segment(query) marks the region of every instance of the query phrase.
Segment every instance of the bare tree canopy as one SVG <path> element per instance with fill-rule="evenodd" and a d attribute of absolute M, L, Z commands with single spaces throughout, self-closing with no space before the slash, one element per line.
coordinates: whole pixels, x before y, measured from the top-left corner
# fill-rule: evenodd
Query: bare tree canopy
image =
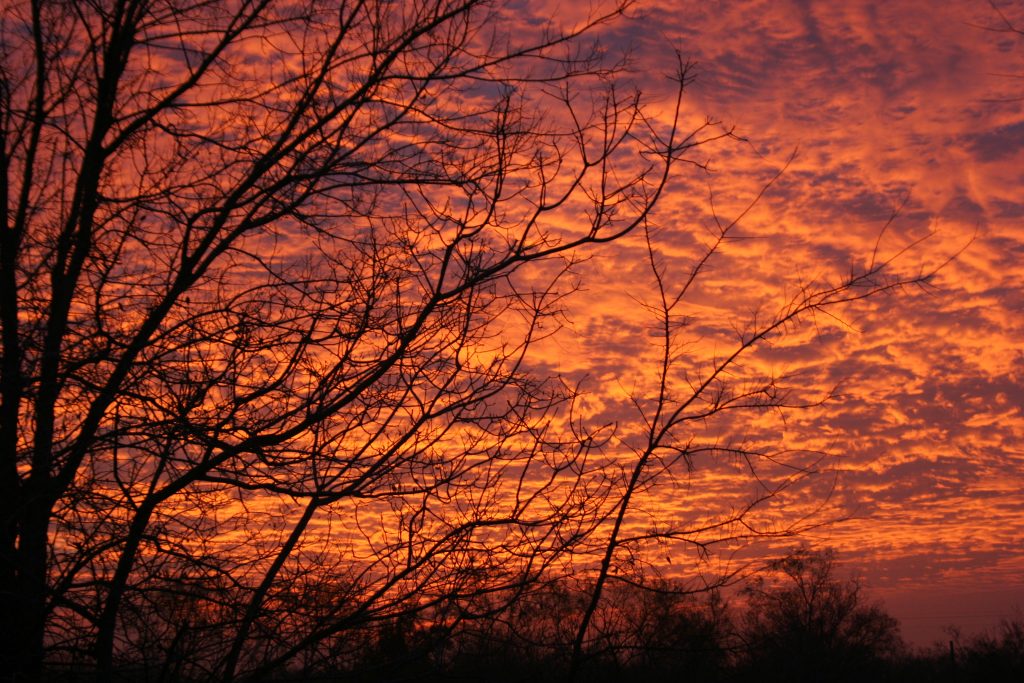
<path fill-rule="evenodd" d="M 543 24 L 524 38 L 507 30 L 517 8 L 481 0 L 299 2 L 139 0 L 52 2 L 23 0 L 0 10 L 0 320 L 3 358 L 0 379 L 0 614 L 3 619 L 0 668 L 8 680 L 39 677 L 44 661 L 94 667 L 102 681 L 118 666 L 164 667 L 168 675 L 228 681 L 293 665 L 344 662 L 350 633 L 368 624 L 429 608 L 453 621 L 474 616 L 474 599 L 501 594 L 505 603 L 577 548 L 603 563 L 590 614 L 624 540 L 619 533 L 633 494 L 668 450 L 685 460 L 685 423 L 728 408 L 786 405 L 783 395 L 756 388 L 728 396 L 719 390 L 738 355 L 808 312 L 900 285 L 884 278 L 881 260 L 835 287 L 804 291 L 772 318 L 760 321 L 684 396 L 673 391 L 675 307 L 689 285 L 674 291 L 651 250 L 666 348 L 652 413 L 637 403 L 649 427 L 647 442 L 632 453 L 624 490 L 593 456 L 599 441 L 573 413 L 573 387 L 527 368 L 530 345 L 556 328 L 579 248 L 643 230 L 674 169 L 693 146 L 722 133 L 706 124 L 681 129 L 680 102 L 689 72 L 681 61 L 672 75 L 678 95 L 667 116 L 652 119 L 589 34 L 631 4 L 615 1 L 572 24 Z M 578 627 L 577 658 L 585 642 L 590 616 Z"/>
<path fill-rule="evenodd" d="M 481 1 L 297 3 L 130 0 L 87 4 L 22 2 L 4 9 L 2 56 L 2 327 L 3 587 L 6 672 L 38 671 L 44 641 L 55 658 L 95 660 L 102 674 L 116 657 L 156 643 L 207 637 L 201 661 L 222 678 L 287 662 L 358 623 L 498 586 L 521 585 L 594 523 L 577 488 L 588 448 L 570 433 L 550 429 L 550 411 L 571 395 L 559 381 L 521 372 L 523 355 L 570 286 L 560 279 L 581 244 L 615 239 L 643 222 L 677 157 L 695 141 L 672 129 L 656 131 L 642 118 L 637 93 L 616 91 L 610 70 L 580 36 L 625 9 L 615 4 L 573 26 L 547 28 L 521 40 L 504 32 L 506 7 Z"/>

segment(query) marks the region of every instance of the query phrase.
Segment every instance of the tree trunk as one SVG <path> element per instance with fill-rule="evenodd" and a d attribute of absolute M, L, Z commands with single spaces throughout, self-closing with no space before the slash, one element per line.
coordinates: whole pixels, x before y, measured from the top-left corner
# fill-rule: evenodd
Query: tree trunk
<path fill-rule="evenodd" d="M 46 611 L 46 572 L 48 507 L 37 499 L 28 501 L 22 512 L 23 516 L 19 537 L 20 543 L 16 542 L 10 528 L 18 524 L 10 519 L 6 521 L 3 555 L 3 589 L 0 593 L 0 633 L 4 634 L 0 639 L 0 680 L 14 682 L 41 680 L 42 673 Z"/>

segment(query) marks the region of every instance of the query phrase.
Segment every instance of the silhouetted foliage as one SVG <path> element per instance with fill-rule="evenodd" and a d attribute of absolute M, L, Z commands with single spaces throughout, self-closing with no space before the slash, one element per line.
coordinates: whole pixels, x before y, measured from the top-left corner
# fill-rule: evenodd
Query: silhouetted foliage
<path fill-rule="evenodd" d="M 950 658 L 950 665 L 954 678 L 961 681 L 1019 681 L 1024 679 L 1024 617 L 1018 615 L 1016 618 L 1004 619 L 995 630 L 965 637 L 958 628 L 951 629 Z M 941 654 L 936 654 L 935 659 L 942 659 Z"/>
<path fill-rule="evenodd" d="M 864 681 L 881 674 L 902 649 L 898 623 L 879 606 L 865 602 L 859 581 L 855 578 L 843 580 L 835 575 L 834 555 L 830 550 L 817 551 L 801 548 L 768 565 L 768 577 L 760 576 L 742 592 L 747 600 L 742 629 L 750 680 L 785 681 Z"/>
<path fill-rule="evenodd" d="M 679 592 L 679 586 L 664 582 L 657 591 L 624 584 L 615 585 L 606 595 L 593 622 L 594 631 L 580 675 L 591 681 L 643 680 L 662 681 L 717 681 L 729 661 L 726 646 L 731 628 L 726 606 L 714 591 L 700 597 Z M 564 681 L 569 672 L 576 625 L 590 595 L 590 588 L 563 581 L 539 587 L 488 619 L 474 618 L 457 623 L 424 658 L 421 676 L 450 680 L 506 681 Z"/>
<path fill-rule="evenodd" d="M 1024 672 L 1024 626 L 1019 618 L 1006 620 L 994 632 L 965 636 L 953 628 L 951 641 L 914 651 L 901 645 L 893 619 L 879 606 L 866 603 L 858 581 L 838 579 L 831 552 L 801 549 L 767 568 L 773 574 L 755 579 L 731 606 L 716 592 L 687 594 L 682 583 L 667 580 L 645 587 L 616 582 L 609 587 L 593 619 L 593 634 L 577 675 L 593 682 L 643 681 L 727 683 L 749 681 L 818 681 L 932 683 L 986 681 L 1016 683 Z M 483 683 L 560 683 L 569 675 L 576 627 L 593 588 L 564 579 L 536 585 L 513 596 L 475 595 L 471 614 L 466 603 L 394 616 L 353 629 L 314 656 L 277 671 L 267 679 L 311 683 L 364 683 L 473 681 Z M 205 623 L 195 608 L 194 596 L 184 596 L 180 632 L 152 638 L 151 659 L 117 667 L 114 679 L 134 683 L 204 682 L 210 678 L 199 662 L 173 656 L 176 646 L 182 653 L 203 652 L 180 638 L 219 637 L 208 616 Z M 70 668 L 50 670 L 49 680 L 77 683 L 91 679 L 93 674 Z"/>

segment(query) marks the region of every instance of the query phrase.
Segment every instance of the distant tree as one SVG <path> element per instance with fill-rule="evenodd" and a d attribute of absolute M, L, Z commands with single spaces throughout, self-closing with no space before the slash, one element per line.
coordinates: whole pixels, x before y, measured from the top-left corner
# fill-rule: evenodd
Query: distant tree
<path fill-rule="evenodd" d="M 564 682 L 571 646 L 573 629 L 578 620 L 584 595 L 573 589 L 572 583 L 563 579 L 537 585 L 512 600 L 499 596 L 479 599 L 474 606 L 475 614 L 455 626 L 443 654 L 442 668 L 452 680 Z M 503 603 L 509 604 L 507 609 L 500 608 Z"/>
<path fill-rule="evenodd" d="M 596 620 L 595 634 L 604 642 L 608 656 L 623 674 L 620 678 L 608 677 L 604 680 L 619 680 L 672 681 L 676 683 L 714 681 L 724 676 L 729 658 L 729 650 L 733 627 L 728 607 L 716 589 L 692 595 L 680 589 L 678 582 L 661 581 L 645 587 L 619 583 L 604 600 Z M 593 666 L 583 678 L 591 681 L 600 670 Z"/>
<path fill-rule="evenodd" d="M 897 621 L 877 605 L 866 602 L 858 578 L 842 579 L 836 576 L 834 554 L 831 550 L 815 551 L 802 547 L 767 565 L 768 576 L 757 577 L 743 592 L 746 602 L 741 630 L 745 645 L 745 666 L 751 673 L 751 680 L 784 681 L 867 681 L 885 670 L 888 664 L 903 648 Z"/>
<path fill-rule="evenodd" d="M 665 582 L 657 588 L 618 583 L 605 593 L 592 626 L 590 653 L 581 677 L 589 681 L 647 680 L 656 681 L 711 681 L 725 672 L 731 624 L 726 606 L 717 592 L 711 591 L 697 595 L 684 594 L 671 582 Z M 576 626 L 591 596 L 587 589 L 568 578 L 532 589 L 505 609 L 497 610 L 488 618 L 466 620 L 454 626 L 441 652 L 434 653 L 434 672 L 453 680 L 511 681 L 564 681 L 569 669 Z"/>
<path fill-rule="evenodd" d="M 959 680 L 970 681 L 1018 681 L 1024 677 L 1024 617 L 1019 610 L 1017 616 L 1003 619 L 995 631 L 966 636 L 957 628 L 951 628 L 950 659 L 948 667 Z M 946 659 L 944 655 L 945 646 L 935 646 L 935 659 L 940 662 Z"/>

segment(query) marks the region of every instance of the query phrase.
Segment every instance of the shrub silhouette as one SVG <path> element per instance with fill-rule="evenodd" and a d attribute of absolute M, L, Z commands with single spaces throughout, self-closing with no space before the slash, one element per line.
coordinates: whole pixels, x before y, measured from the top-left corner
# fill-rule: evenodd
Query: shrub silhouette
<path fill-rule="evenodd" d="M 865 603 L 858 578 L 842 580 L 835 576 L 834 554 L 831 550 L 817 551 L 800 548 L 767 566 L 774 578 L 759 578 L 743 591 L 748 604 L 743 619 L 742 636 L 745 642 L 743 670 L 752 678 L 764 681 L 854 681 L 874 679 L 884 671 L 886 663 L 901 651 L 902 645 L 897 621 L 877 605 Z"/>

